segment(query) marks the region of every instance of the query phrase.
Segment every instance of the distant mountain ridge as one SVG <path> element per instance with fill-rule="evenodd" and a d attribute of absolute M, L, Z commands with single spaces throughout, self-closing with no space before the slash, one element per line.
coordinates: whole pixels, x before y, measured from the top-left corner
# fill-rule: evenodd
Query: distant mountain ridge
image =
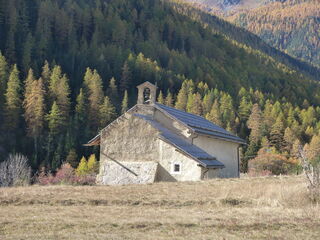
<path fill-rule="evenodd" d="M 215 15 L 222 17 L 227 20 L 256 34 L 272 46 L 290 55 L 309 62 L 320 67 L 320 33 L 319 29 L 320 19 L 320 5 L 319 1 L 313 0 L 202 0 L 198 1 L 192 0 L 185 0 Z"/>

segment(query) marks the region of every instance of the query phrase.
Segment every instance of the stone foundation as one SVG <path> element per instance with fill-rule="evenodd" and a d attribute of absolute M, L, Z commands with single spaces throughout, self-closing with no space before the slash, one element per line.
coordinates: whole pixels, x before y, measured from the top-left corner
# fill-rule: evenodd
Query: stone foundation
<path fill-rule="evenodd" d="M 110 185 L 115 185 L 136 184 L 144 184 L 151 183 L 155 182 L 158 166 L 158 163 L 150 161 L 151 162 L 124 162 L 106 161 L 103 166 L 100 167 L 100 172 L 97 180 L 99 184 Z"/>

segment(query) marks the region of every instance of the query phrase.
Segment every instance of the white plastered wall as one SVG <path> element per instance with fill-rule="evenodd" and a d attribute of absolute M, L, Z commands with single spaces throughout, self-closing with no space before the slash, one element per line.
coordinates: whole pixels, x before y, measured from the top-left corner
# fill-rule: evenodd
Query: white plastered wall
<path fill-rule="evenodd" d="M 197 181 L 201 180 L 202 168 L 198 166 L 198 162 L 191 158 L 183 154 L 176 150 L 176 148 L 171 145 L 161 140 L 159 142 L 160 153 L 160 157 L 159 162 L 160 164 L 158 168 L 158 175 L 157 180 L 160 181 Z M 180 173 L 173 173 L 172 168 L 174 163 L 180 164 Z"/>
<path fill-rule="evenodd" d="M 230 142 L 218 139 L 210 138 L 205 136 L 197 135 L 199 136 L 193 139 L 193 143 L 197 146 L 201 148 L 211 155 L 217 158 L 218 161 L 222 162 L 225 166 L 225 168 L 221 169 L 218 176 L 222 178 L 232 178 L 239 177 L 238 154 L 238 149 L 239 143 Z"/>

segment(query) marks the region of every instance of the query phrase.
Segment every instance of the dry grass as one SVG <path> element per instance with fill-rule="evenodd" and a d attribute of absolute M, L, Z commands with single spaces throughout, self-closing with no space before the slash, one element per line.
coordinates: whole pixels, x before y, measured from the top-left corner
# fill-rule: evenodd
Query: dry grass
<path fill-rule="evenodd" d="M 50 186 L 46 187 L 36 186 L 16 188 L 0 188 L 0 239 L 317 239 L 320 235 L 320 207 L 311 205 L 308 200 L 306 192 L 304 179 L 300 177 L 271 177 L 263 178 L 216 180 L 194 183 L 160 183 L 149 185 L 77 187 L 67 186 Z"/>

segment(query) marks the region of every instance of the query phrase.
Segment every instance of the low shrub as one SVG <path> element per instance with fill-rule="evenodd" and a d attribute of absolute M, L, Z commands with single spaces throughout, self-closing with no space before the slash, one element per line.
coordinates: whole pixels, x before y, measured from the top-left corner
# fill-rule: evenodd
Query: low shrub
<path fill-rule="evenodd" d="M 298 161 L 292 158 L 288 158 L 282 154 L 279 154 L 275 149 L 269 148 L 263 148 L 259 150 L 257 157 L 249 161 L 249 174 L 253 175 L 258 173 L 261 177 L 261 174 L 268 175 L 274 175 L 287 174 L 292 173 L 296 168 L 297 170 Z"/>
<path fill-rule="evenodd" d="M 20 154 L 10 154 L 6 161 L 0 163 L 0 187 L 19 186 L 27 185 L 30 183 L 31 169 L 28 163 L 28 158 Z"/>
<path fill-rule="evenodd" d="M 96 174 L 76 175 L 75 169 L 68 163 L 64 163 L 61 167 L 62 168 L 58 169 L 55 175 L 54 175 L 50 172 L 46 174 L 44 169 L 42 169 L 38 177 L 38 181 L 37 182 L 41 185 L 50 185 L 59 184 L 80 185 L 93 185 L 95 184 Z"/>

